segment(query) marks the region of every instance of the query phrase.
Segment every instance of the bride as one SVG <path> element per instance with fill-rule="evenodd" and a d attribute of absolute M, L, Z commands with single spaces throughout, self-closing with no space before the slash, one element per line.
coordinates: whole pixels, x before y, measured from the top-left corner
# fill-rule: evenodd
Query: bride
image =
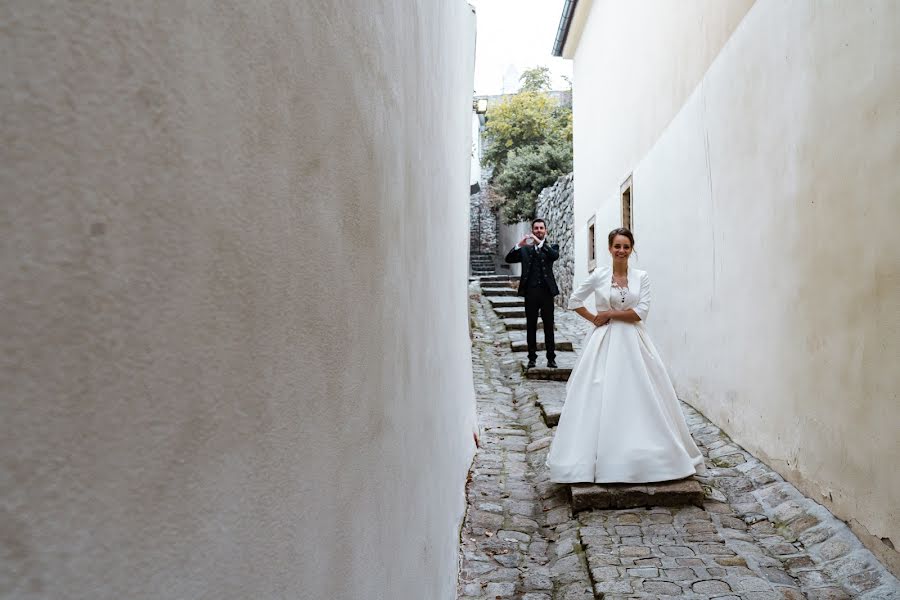
<path fill-rule="evenodd" d="M 627 267 L 634 245 L 634 236 L 626 227 L 611 231 L 608 238 L 612 267 L 598 267 L 571 295 L 567 306 L 596 326 L 587 336 L 581 354 L 567 384 L 567 397 L 547 459 L 552 481 L 561 483 L 598 482 L 646 483 L 679 479 L 704 471 L 704 461 L 687 428 L 676 394 L 659 355 L 643 324 L 649 310 L 650 286 L 646 272 Z M 594 315 L 584 306 L 584 302 L 593 292 L 598 312 Z"/>

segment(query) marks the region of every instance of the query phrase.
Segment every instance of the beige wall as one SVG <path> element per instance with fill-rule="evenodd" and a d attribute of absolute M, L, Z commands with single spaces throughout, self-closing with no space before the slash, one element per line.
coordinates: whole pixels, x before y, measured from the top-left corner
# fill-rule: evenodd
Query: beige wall
<path fill-rule="evenodd" d="M 576 195 L 574 226 L 578 241 L 575 258 L 577 281 L 586 276 L 586 224 L 610 193 L 617 193 L 634 165 L 649 149 L 695 87 L 723 45 L 753 4 L 753 0 L 643 0 L 639 2 L 624 2 L 620 0 L 582 0 L 590 9 L 579 25 L 580 35 L 576 48 L 567 43 L 566 52 L 575 54 L 573 102 L 575 170 L 580 173 L 575 185 Z M 598 231 L 602 232 L 620 224 L 617 215 L 614 223 L 598 222 Z"/>
<path fill-rule="evenodd" d="M 862 540 L 897 573 L 899 556 L 878 538 L 900 545 L 900 482 L 896 356 L 900 356 L 900 285 L 898 224 L 900 220 L 900 129 L 898 72 L 900 5 L 889 0 L 860 3 L 759 1 L 755 4 L 671 124 L 646 154 L 633 161 L 637 248 L 655 286 L 650 324 L 682 397 L 698 407 L 738 441 L 853 526 Z M 598 221 L 611 226 L 618 214 L 617 186 L 609 185 L 598 208 Z M 576 205 L 584 209 L 584 186 L 600 184 L 581 156 Z M 576 136 L 603 138 L 576 120 Z M 609 140 L 597 139 L 609 156 L 616 151 Z"/>
<path fill-rule="evenodd" d="M 352 0 L 340 3 L 203 1 L 161 5 L 131 0 L 75 3 L 15 0 L 0 7 L 2 142 L 0 149 L 2 272 L 0 277 L 3 398 L 0 437 L 0 596 L 19 599 L 228 598 L 455 599 L 457 533 L 464 506 L 464 481 L 473 449 L 474 403 L 467 331 L 466 256 L 470 111 L 475 19 L 466 2 L 387 3 Z"/>

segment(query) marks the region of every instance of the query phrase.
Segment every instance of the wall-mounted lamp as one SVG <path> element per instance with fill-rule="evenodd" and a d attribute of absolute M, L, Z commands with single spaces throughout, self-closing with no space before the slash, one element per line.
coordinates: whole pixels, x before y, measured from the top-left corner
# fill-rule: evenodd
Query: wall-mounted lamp
<path fill-rule="evenodd" d="M 488 100 L 487 98 L 477 98 L 473 100 L 473 109 L 477 114 L 482 115 L 487 112 Z"/>

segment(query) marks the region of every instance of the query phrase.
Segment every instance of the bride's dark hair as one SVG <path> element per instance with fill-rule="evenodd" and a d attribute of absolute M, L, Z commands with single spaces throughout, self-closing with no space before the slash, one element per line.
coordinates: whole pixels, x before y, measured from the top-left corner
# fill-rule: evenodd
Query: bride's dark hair
<path fill-rule="evenodd" d="M 616 236 L 619 235 L 625 236 L 631 243 L 633 249 L 635 245 L 634 237 L 632 233 L 629 229 L 624 227 L 620 227 L 612 230 L 608 236 L 608 247 L 612 247 L 613 241 Z"/>

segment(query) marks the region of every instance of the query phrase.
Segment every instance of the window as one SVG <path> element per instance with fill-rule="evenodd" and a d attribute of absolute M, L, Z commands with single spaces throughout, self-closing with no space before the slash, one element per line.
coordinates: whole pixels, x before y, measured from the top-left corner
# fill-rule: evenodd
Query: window
<path fill-rule="evenodd" d="M 633 232 L 633 220 L 632 216 L 633 212 L 632 207 L 633 185 L 632 177 L 630 174 L 629 176 L 620 188 L 622 209 L 621 208 L 622 220 L 622 225 L 620 226 L 627 228 Z"/>
<path fill-rule="evenodd" d="M 592 272 L 596 267 L 596 247 L 595 224 L 595 216 L 589 219 L 587 231 L 588 235 L 587 246 L 588 272 Z"/>

